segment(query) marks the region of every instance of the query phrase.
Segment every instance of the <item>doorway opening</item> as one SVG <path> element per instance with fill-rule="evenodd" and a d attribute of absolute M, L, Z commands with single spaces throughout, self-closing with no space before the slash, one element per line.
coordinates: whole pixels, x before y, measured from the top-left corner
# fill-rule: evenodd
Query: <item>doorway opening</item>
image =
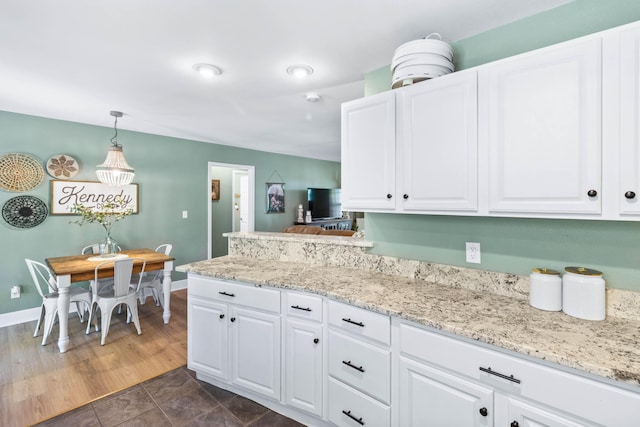
<path fill-rule="evenodd" d="M 255 166 L 231 164 L 214 162 L 208 162 L 208 180 L 207 184 L 208 192 L 208 246 L 207 257 L 210 258 L 222 256 L 228 254 L 228 245 L 227 238 L 222 236 L 223 233 L 235 231 L 254 231 L 255 223 Z"/>

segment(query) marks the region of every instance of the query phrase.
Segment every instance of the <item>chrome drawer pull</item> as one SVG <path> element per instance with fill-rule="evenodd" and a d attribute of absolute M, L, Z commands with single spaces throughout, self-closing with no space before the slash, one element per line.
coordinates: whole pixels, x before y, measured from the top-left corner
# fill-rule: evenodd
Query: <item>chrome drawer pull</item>
<path fill-rule="evenodd" d="M 356 416 L 351 415 L 351 411 L 350 410 L 348 411 L 342 410 L 342 413 L 346 415 L 350 418 L 355 421 L 361 425 L 365 425 L 364 421 L 362 421 L 362 417 L 358 418 L 354 417 Z"/>
<path fill-rule="evenodd" d="M 219 291 L 219 294 L 231 297 L 235 297 L 235 295 L 231 293 L 228 293 L 223 291 Z"/>
<path fill-rule="evenodd" d="M 358 367 L 352 364 L 351 361 L 342 361 L 342 363 L 350 367 L 363 373 L 365 372 L 365 371 L 362 366 Z"/>
<path fill-rule="evenodd" d="M 293 306 L 291 306 L 291 308 L 304 311 L 311 312 L 312 310 L 311 308 L 307 307 L 301 307 L 297 305 Z"/>
<path fill-rule="evenodd" d="M 479 370 L 506 380 L 519 384 L 521 383 L 521 381 L 513 376 L 513 375 L 508 376 L 495 371 L 492 371 L 490 367 L 487 368 L 479 367 Z"/>
<path fill-rule="evenodd" d="M 366 326 L 363 324 L 365 323 L 359 322 L 354 321 L 349 318 L 342 318 L 343 321 L 359 326 L 362 327 Z"/>

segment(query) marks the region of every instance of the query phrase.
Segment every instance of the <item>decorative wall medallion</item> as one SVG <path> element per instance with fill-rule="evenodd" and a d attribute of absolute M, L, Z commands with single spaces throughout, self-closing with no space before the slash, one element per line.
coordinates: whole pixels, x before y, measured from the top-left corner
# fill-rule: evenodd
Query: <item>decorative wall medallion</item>
<path fill-rule="evenodd" d="M 24 195 L 14 197 L 10 199 L 3 205 L 2 212 L 3 219 L 10 225 L 17 228 L 23 229 L 35 227 L 44 221 L 48 214 L 48 210 L 46 204 L 41 200 L 36 197 Z"/>
<path fill-rule="evenodd" d="M 23 192 L 28 191 L 38 186 L 44 178 L 44 169 L 38 160 L 26 154 L 20 153 L 8 153 L 0 156 L 0 188 L 12 192 Z"/>
<path fill-rule="evenodd" d="M 77 161 L 69 155 L 62 154 L 53 156 L 47 161 L 46 168 L 47 172 L 53 177 L 59 179 L 70 179 L 76 176 L 79 172 L 79 165 Z"/>

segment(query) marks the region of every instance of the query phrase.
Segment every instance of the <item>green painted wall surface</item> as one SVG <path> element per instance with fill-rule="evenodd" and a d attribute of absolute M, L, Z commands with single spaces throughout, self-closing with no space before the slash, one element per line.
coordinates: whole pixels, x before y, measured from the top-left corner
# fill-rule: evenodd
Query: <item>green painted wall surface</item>
<path fill-rule="evenodd" d="M 632 222 L 585 221 L 431 216 L 421 215 L 372 214 L 366 213 L 366 238 L 375 242 L 372 252 L 393 256 L 516 274 L 529 274 L 532 267 L 548 267 L 562 270 L 565 266 L 582 265 L 601 270 L 609 287 L 640 291 L 640 224 Z M 628 23 L 640 20 L 640 0 L 578 0 L 545 12 L 486 32 L 453 44 L 458 69 L 467 68 Z M 388 90 L 392 81 L 388 65 L 366 75 L 364 93 L 368 95 Z M 465 241 L 481 242 L 482 265 L 468 264 L 465 260 Z"/>
<path fill-rule="evenodd" d="M 207 210 L 210 203 L 208 175 L 208 161 L 256 166 L 256 208 L 255 229 L 259 231 L 278 231 L 294 222 L 300 193 L 308 186 L 339 187 L 340 163 L 309 159 L 121 130 L 119 136 L 127 161 L 137 170 L 134 182 L 139 184 L 139 214 L 127 217 L 113 226 L 112 235 L 125 248 L 143 247 L 154 248 L 164 242 L 172 243 L 175 266 L 207 258 Z M 78 217 L 54 215 L 35 228 L 24 230 L 11 229 L 0 219 L 0 226 L 0 314 L 39 306 L 40 302 L 27 271 L 24 258 L 42 261 L 46 258 L 78 253 L 84 245 L 102 240 L 103 236 L 102 227 L 94 224 L 80 226 L 68 223 Z M 81 172 L 73 179 L 95 181 L 95 165 L 103 163 L 114 129 L 4 112 L 0 112 L 0 153 L 21 152 L 37 156 L 43 163 L 50 157 L 57 154 L 69 154 L 80 162 Z M 286 182 L 286 189 L 291 189 L 292 197 L 286 200 L 286 213 L 266 215 L 266 189 L 264 184 L 275 169 Z M 26 193 L 13 193 L 0 190 L 0 207 L 13 196 L 24 194 L 38 197 L 49 205 L 50 176 L 46 175 L 44 181 L 35 189 Z M 16 284 L 22 285 L 23 295 L 18 299 L 10 299 L 10 287 Z M 183 273 L 174 272 L 172 277 L 177 281 L 185 277 Z M 182 219 L 182 210 L 189 211 L 189 219 Z M 127 123 L 125 115 L 120 124 Z"/>

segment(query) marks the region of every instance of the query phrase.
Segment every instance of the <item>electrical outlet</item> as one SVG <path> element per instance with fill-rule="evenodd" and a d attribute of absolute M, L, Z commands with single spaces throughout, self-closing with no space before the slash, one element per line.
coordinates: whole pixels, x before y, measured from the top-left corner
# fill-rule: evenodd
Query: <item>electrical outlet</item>
<path fill-rule="evenodd" d="M 183 219 L 187 219 L 188 217 L 188 212 L 187 210 L 183 210 L 182 213 L 182 217 Z"/>
<path fill-rule="evenodd" d="M 19 285 L 13 285 L 11 289 L 11 297 L 12 299 L 17 298 L 19 298 L 21 293 L 21 289 Z"/>
<path fill-rule="evenodd" d="M 466 242 L 466 262 L 470 263 L 474 263 L 481 264 L 481 254 L 480 243 L 470 242 Z"/>

